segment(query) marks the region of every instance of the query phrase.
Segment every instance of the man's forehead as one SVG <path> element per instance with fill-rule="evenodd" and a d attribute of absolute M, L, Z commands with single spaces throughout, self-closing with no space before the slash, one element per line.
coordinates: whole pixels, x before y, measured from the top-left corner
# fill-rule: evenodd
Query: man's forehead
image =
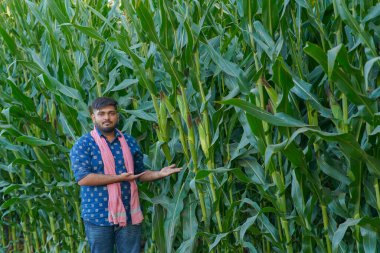
<path fill-rule="evenodd" d="M 116 112 L 116 108 L 113 106 L 108 106 L 98 109 L 94 109 L 94 112 Z"/>

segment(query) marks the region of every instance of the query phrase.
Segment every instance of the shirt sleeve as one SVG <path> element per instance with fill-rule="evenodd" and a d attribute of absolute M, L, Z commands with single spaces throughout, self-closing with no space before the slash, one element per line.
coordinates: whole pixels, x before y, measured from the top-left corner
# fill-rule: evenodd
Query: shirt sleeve
<path fill-rule="evenodd" d="M 143 160 L 143 154 L 138 146 L 138 150 L 134 153 L 134 171 L 135 174 L 139 174 L 145 171 L 145 168 Z"/>
<path fill-rule="evenodd" d="M 145 168 L 143 160 L 143 154 L 137 142 L 133 137 L 129 136 L 128 136 L 127 140 L 130 147 L 134 162 L 134 174 L 139 174 L 145 171 Z"/>
<path fill-rule="evenodd" d="M 80 138 L 74 145 L 71 150 L 70 152 L 71 168 L 73 171 L 74 177 L 76 181 L 77 182 L 89 174 L 93 172 L 91 168 L 91 160 L 88 143 L 83 139 L 85 138 Z"/>

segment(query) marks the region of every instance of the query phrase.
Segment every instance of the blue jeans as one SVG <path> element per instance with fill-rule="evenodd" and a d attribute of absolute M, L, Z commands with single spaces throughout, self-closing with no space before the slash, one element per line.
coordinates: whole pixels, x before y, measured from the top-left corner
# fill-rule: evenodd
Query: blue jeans
<path fill-rule="evenodd" d="M 141 231 L 141 225 L 129 225 L 125 227 L 115 226 L 100 226 L 84 221 L 85 229 L 87 238 L 90 245 L 91 253 L 113 253 L 115 244 L 118 253 L 140 253 Z"/>

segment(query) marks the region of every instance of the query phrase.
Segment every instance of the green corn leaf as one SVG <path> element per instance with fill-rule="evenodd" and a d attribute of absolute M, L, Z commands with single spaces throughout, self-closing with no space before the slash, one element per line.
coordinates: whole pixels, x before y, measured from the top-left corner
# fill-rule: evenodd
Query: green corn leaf
<path fill-rule="evenodd" d="M 140 2 L 137 7 L 136 9 L 136 13 L 139 17 L 141 22 L 141 25 L 146 29 L 144 29 L 146 33 L 147 33 L 149 37 L 154 43 L 158 45 L 160 42 L 157 34 L 155 25 L 152 16 L 153 18 L 153 15 L 148 8 L 146 8 L 145 4 L 141 2 Z"/>
<path fill-rule="evenodd" d="M 226 233 L 217 234 L 214 241 L 210 246 L 209 248 L 209 252 L 210 252 L 219 244 L 221 240 L 227 236 L 229 233 L 230 235 L 230 232 L 226 232 Z"/>
<path fill-rule="evenodd" d="M 369 75 L 372 68 L 375 62 L 379 62 L 380 61 L 380 57 L 376 57 L 366 62 L 364 68 L 364 73 L 365 85 L 368 89 L 369 85 Z M 379 5 L 380 7 L 380 4 Z"/>
<path fill-rule="evenodd" d="M 339 45 L 334 48 L 333 48 L 329 50 L 327 55 L 328 63 L 328 71 L 327 73 L 329 78 L 331 79 L 335 68 L 336 58 L 337 58 L 341 48 L 342 48 L 342 44 L 339 44 Z"/>
<path fill-rule="evenodd" d="M 49 8 L 53 15 L 61 25 L 63 23 L 70 23 L 68 15 L 66 11 L 65 4 L 64 6 L 63 2 L 55 0 L 50 0 L 52 1 L 48 1 L 47 4 L 48 8 Z"/>
<path fill-rule="evenodd" d="M 364 44 L 365 46 L 369 48 L 372 55 L 373 56 L 377 56 L 376 49 L 372 38 L 360 25 L 354 17 L 353 17 L 348 9 L 346 4 L 344 0 L 332 0 L 336 3 L 339 14 L 343 21 L 347 23 L 347 24 L 360 38 Z"/>
<path fill-rule="evenodd" d="M 340 224 L 338 228 L 335 232 L 332 240 L 333 252 L 338 252 L 340 242 L 341 242 L 344 236 L 344 235 L 349 227 L 357 225 L 360 221 L 360 219 L 347 219 L 344 223 Z"/>
<path fill-rule="evenodd" d="M 361 234 L 363 238 L 363 242 L 364 252 L 376 252 L 377 250 L 377 233 L 373 231 L 371 231 L 365 228 L 361 227 L 360 230 Z"/>
<path fill-rule="evenodd" d="M 131 59 L 129 59 L 127 54 L 125 52 L 115 49 L 111 49 L 111 50 L 115 57 L 118 61 L 119 63 L 128 68 L 132 70 L 133 70 L 133 65 L 131 61 Z"/>
<path fill-rule="evenodd" d="M 131 58 L 138 73 L 139 80 L 139 84 L 141 84 L 147 89 L 148 89 L 151 94 L 156 95 L 157 91 L 156 92 L 156 88 L 152 82 L 147 75 L 145 69 L 143 68 L 141 59 L 134 53 L 130 50 L 130 49 L 125 43 L 126 38 L 122 36 L 118 36 L 117 39 L 118 43 L 122 50 L 126 52 Z"/>
<path fill-rule="evenodd" d="M 250 217 L 241 225 L 240 230 L 239 236 L 241 241 L 244 241 L 244 237 L 246 233 L 249 228 L 250 227 L 255 223 L 259 214 L 258 212 L 257 214 L 251 217 Z"/>
<path fill-rule="evenodd" d="M 63 112 L 59 114 L 60 119 L 67 122 L 67 130 L 72 133 L 71 129 L 75 130 L 73 131 L 75 132 L 70 134 L 73 136 L 80 136 L 82 131 L 81 132 L 81 127 L 79 122 L 78 121 L 78 113 L 75 108 L 65 104 L 63 101 L 59 100 L 58 101 L 60 104 L 60 111 Z"/>
<path fill-rule="evenodd" d="M 294 78 L 293 80 L 295 84 L 291 91 L 301 98 L 305 100 L 310 102 L 313 108 L 317 110 L 322 116 L 327 118 L 331 118 L 332 115 L 330 109 L 326 108 L 320 103 L 318 99 L 315 95 L 311 93 L 311 84 L 308 83 L 298 78 Z"/>
<path fill-rule="evenodd" d="M 79 101 L 82 101 L 82 98 L 80 93 L 77 89 L 61 84 L 57 83 L 58 82 L 53 81 L 54 84 L 54 82 L 58 84 L 60 85 L 57 87 L 61 94 L 59 95 L 63 96 L 62 95 L 70 97 Z M 48 78 L 51 80 L 54 78 Z"/>
<path fill-rule="evenodd" d="M 323 158 L 325 157 L 318 157 L 317 160 L 319 168 L 327 175 L 342 183 L 347 185 L 351 183 L 351 180 L 339 169 L 341 168 L 336 168 L 327 163 L 327 161 Z"/>
<path fill-rule="evenodd" d="M 240 89 L 240 91 L 244 94 L 248 92 L 248 88 L 246 85 L 246 78 L 244 73 L 239 67 L 239 66 L 223 58 L 211 45 L 207 45 L 207 49 L 210 54 L 211 57 L 215 64 L 217 64 L 220 69 L 227 74 L 236 78 L 237 78 Z"/>
<path fill-rule="evenodd" d="M 12 185 L 8 185 L 7 187 L 2 188 L 0 192 L 1 192 L 5 195 L 10 194 L 10 193 L 19 189 L 22 188 L 22 185 L 16 184 L 10 184 Z"/>
<path fill-rule="evenodd" d="M 243 160 L 242 159 L 241 164 L 245 170 L 246 173 L 254 183 L 260 185 L 264 188 L 268 188 L 269 186 L 269 184 L 266 179 L 265 176 L 264 168 L 256 161 L 254 160 Z"/>
<path fill-rule="evenodd" d="M 196 242 L 198 227 L 198 223 L 196 215 L 196 207 L 195 198 L 193 195 L 189 195 L 187 203 L 189 203 L 184 205 L 183 220 L 183 226 L 184 242 L 182 242 L 180 246 L 176 252 L 179 253 L 185 253 L 193 250 L 196 246 Z"/>
<path fill-rule="evenodd" d="M 145 31 L 149 37 L 158 47 L 160 49 L 161 55 L 163 58 L 163 64 L 165 65 L 165 69 L 168 71 L 172 78 L 172 81 L 175 88 L 177 84 L 181 85 L 183 84 L 183 79 L 182 75 L 175 67 L 172 63 L 172 57 L 170 56 L 170 52 L 165 48 L 161 44 L 157 35 L 155 25 L 152 18 L 153 15 L 150 12 L 145 6 L 145 5 L 141 3 L 136 9 L 136 14 L 140 17 L 141 23 Z"/>
<path fill-rule="evenodd" d="M 229 99 L 224 101 L 220 101 L 219 103 L 224 104 L 228 104 L 236 106 L 240 108 L 246 112 L 247 113 L 259 119 L 267 122 L 271 124 L 276 126 L 293 127 L 302 127 L 307 125 L 296 119 L 295 119 L 288 115 L 281 113 L 274 114 L 274 115 L 248 102 L 238 99 Z"/>
<path fill-rule="evenodd" d="M 130 110 L 120 109 L 120 112 L 126 115 L 128 115 L 128 114 L 136 116 L 137 118 L 153 122 L 157 122 L 157 118 L 156 114 L 152 113 L 148 113 L 143 110 Z"/>
<path fill-rule="evenodd" d="M 24 66 L 30 70 L 39 74 L 43 72 L 44 72 L 43 66 L 42 68 L 40 65 L 36 64 L 38 63 L 27 61 L 22 60 L 18 61 L 18 63 Z"/>
<path fill-rule="evenodd" d="M 153 221 L 154 227 L 152 232 L 154 233 L 156 242 L 155 242 L 157 249 L 161 252 L 167 252 L 166 247 L 165 240 L 166 242 L 164 222 L 166 220 L 164 219 L 165 215 L 164 208 L 160 205 L 154 205 L 153 208 Z"/>
<path fill-rule="evenodd" d="M 32 146 L 47 146 L 54 145 L 54 143 L 50 141 L 43 140 L 39 138 L 31 136 L 19 136 L 21 137 L 17 137 L 15 140 L 26 144 Z"/>
<path fill-rule="evenodd" d="M 288 142 L 289 143 L 293 142 L 298 135 L 302 133 L 308 134 L 315 135 L 329 142 L 338 142 L 342 150 L 348 157 L 352 157 L 359 160 L 363 160 L 366 163 L 369 170 L 372 174 L 380 176 L 380 161 L 378 158 L 371 156 L 364 151 L 357 142 L 351 134 L 347 134 L 329 133 L 309 128 L 300 128 L 294 132 Z"/>
<path fill-rule="evenodd" d="M 112 88 L 111 91 L 117 91 L 126 89 L 134 84 L 138 83 L 138 79 L 126 79 L 124 80 L 118 85 Z"/>
<path fill-rule="evenodd" d="M 2 210 L 6 209 L 5 210 L 12 206 L 16 206 L 14 205 L 20 201 L 22 200 L 18 197 L 13 197 L 15 198 L 11 198 L 7 200 L 1 204 L 0 209 L 4 209 Z"/>
<path fill-rule="evenodd" d="M 300 181 L 301 177 L 297 178 L 297 174 L 294 169 L 292 172 L 292 175 L 291 194 L 294 204 L 295 208 L 300 216 L 302 216 L 305 220 L 305 204 L 303 192 Z"/>
<path fill-rule="evenodd" d="M 106 42 L 106 41 L 97 30 L 96 30 L 92 27 L 81 26 L 76 24 L 73 24 L 74 27 L 88 36 L 94 39 L 102 42 Z"/>
<path fill-rule="evenodd" d="M 12 162 L 12 166 L 14 163 L 15 165 L 18 164 L 23 165 L 27 165 L 31 163 L 35 162 L 35 160 L 30 160 L 21 158 L 17 158 Z"/>
<path fill-rule="evenodd" d="M 196 174 L 195 180 L 200 180 L 205 178 L 209 176 L 210 174 L 215 173 L 224 173 L 232 171 L 232 169 L 227 169 L 223 167 L 219 167 L 221 168 L 209 169 L 205 169 L 199 170 Z"/>
<path fill-rule="evenodd" d="M 1 25 L 0 28 L 0 34 L 3 38 L 9 49 L 11 51 L 12 55 L 16 55 L 17 53 L 17 45 L 15 40 L 8 34 L 6 30 L 5 30 L 2 28 L 6 26 Z"/>
<path fill-rule="evenodd" d="M 249 114 L 246 114 L 246 117 L 240 116 L 240 121 L 243 126 L 243 128 L 249 128 L 257 140 L 257 145 L 258 149 L 261 154 L 264 154 L 266 146 L 266 144 L 264 130 L 262 122 L 257 118 Z M 250 101 L 254 102 L 254 97 L 250 95 Z M 246 118 L 247 123 L 246 123 L 244 118 Z M 248 129 L 245 130 L 248 132 Z"/>
<path fill-rule="evenodd" d="M 362 19 L 362 22 L 367 22 L 371 20 L 376 19 L 380 14 L 380 3 L 377 3 L 376 5 L 371 8 L 370 9 L 366 16 Z"/>
<path fill-rule="evenodd" d="M 262 11 L 263 9 L 263 21 L 265 25 L 267 32 L 268 30 L 270 34 L 274 34 L 273 33 L 277 27 L 279 22 L 280 13 L 279 12 L 279 6 L 276 0 L 269 0 L 263 2 Z"/>
<path fill-rule="evenodd" d="M 335 80 L 338 87 L 341 91 L 345 93 L 348 98 L 355 104 L 359 106 L 363 105 L 369 114 L 373 120 L 374 115 L 374 111 L 372 105 L 375 102 L 366 96 L 360 93 L 352 84 L 347 74 L 336 68 L 332 75 L 334 81 Z M 308 54 L 313 58 L 324 68 L 325 72 L 328 72 L 328 67 L 326 56 L 322 49 L 315 45 L 314 44 L 308 43 L 304 50 Z M 373 123 L 372 121 L 368 123 Z"/>
<path fill-rule="evenodd" d="M 277 144 L 273 144 L 268 146 L 265 153 L 265 167 L 269 167 L 273 155 L 278 152 L 282 151 L 292 164 L 296 167 L 306 168 L 306 163 L 304 155 L 300 149 L 296 147 L 295 143 L 290 144 L 285 140 L 284 142 Z"/>
<path fill-rule="evenodd" d="M 175 238 L 176 232 L 176 228 L 177 222 L 183 209 L 184 205 L 183 201 L 186 196 L 186 194 L 185 185 L 182 185 L 181 189 L 177 193 L 173 202 L 173 204 L 169 213 L 167 221 L 165 223 L 166 238 L 167 238 L 166 244 L 168 249 L 171 249 Z"/>
<path fill-rule="evenodd" d="M 12 96 L 19 102 L 23 104 L 25 109 L 32 112 L 36 111 L 36 106 L 35 108 L 34 102 L 31 98 L 27 96 L 16 86 L 14 82 L 8 79 L 7 80 L 8 85 L 10 85 L 12 90 Z"/>
<path fill-rule="evenodd" d="M 5 138 L 3 137 L 0 138 L 0 143 L 1 147 L 5 150 L 15 151 L 17 152 L 21 152 L 23 148 L 18 145 L 14 145 Z"/>

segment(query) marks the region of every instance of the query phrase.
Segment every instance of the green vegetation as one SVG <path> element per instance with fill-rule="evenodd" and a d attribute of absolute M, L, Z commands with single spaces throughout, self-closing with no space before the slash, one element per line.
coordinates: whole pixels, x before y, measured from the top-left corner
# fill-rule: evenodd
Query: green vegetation
<path fill-rule="evenodd" d="M 379 0 L 353 1 L 336 0 L 294 1 L 267 0 L 175 1 L 153 0 L 126 1 L 76 0 L 0 0 L 0 7 L 0 228 L 1 250 L 16 252 L 87 252 L 83 228 L 80 218 L 79 188 L 73 180 L 68 157 L 69 150 L 77 138 L 91 129 L 87 105 L 98 95 L 112 96 L 120 102 L 121 129 L 137 138 L 146 156 L 146 166 L 154 170 L 171 163 L 186 167 L 182 173 L 164 180 L 139 186 L 145 215 L 144 228 L 145 252 L 375 252 L 379 251 L 380 175 L 380 67 L 380 4 Z"/>

